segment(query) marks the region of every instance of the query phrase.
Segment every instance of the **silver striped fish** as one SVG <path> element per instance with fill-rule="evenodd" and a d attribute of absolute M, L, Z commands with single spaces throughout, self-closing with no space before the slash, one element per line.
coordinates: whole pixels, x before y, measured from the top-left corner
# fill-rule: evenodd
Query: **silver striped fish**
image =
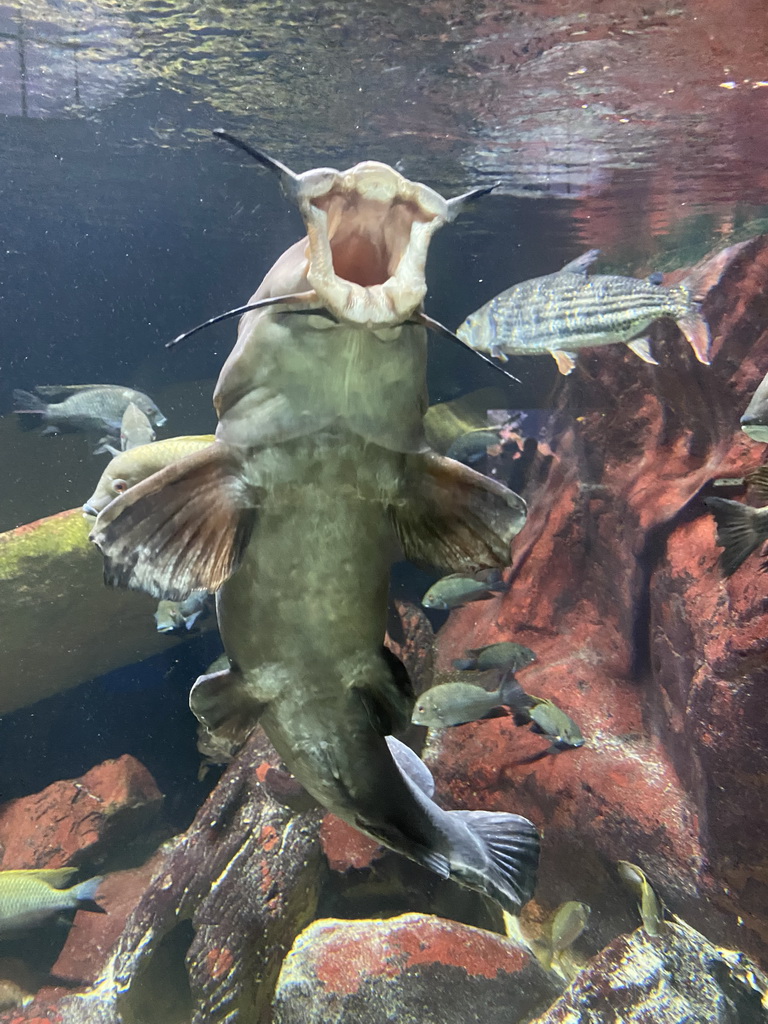
<path fill-rule="evenodd" d="M 645 332 L 650 325 L 664 317 L 674 320 L 688 341 L 700 363 L 709 363 L 710 334 L 691 286 L 685 282 L 664 288 L 660 273 L 643 279 L 611 275 L 586 275 L 601 250 L 593 249 L 567 264 L 559 272 L 519 283 L 501 293 L 469 316 L 455 332 L 468 346 L 505 361 L 509 355 L 552 354 L 562 375 L 570 373 L 575 365 L 575 354 L 579 349 L 623 342 L 645 362 L 656 364 Z"/>

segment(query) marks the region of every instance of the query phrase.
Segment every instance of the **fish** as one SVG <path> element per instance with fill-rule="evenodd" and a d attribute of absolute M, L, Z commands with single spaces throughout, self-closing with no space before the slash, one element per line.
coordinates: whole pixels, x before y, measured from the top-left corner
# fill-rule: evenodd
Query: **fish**
<path fill-rule="evenodd" d="M 452 442 L 446 454 L 449 457 L 470 465 L 478 461 L 488 454 L 498 455 L 502 452 L 503 444 L 499 431 L 491 428 L 480 428 L 471 430 L 461 435 Z"/>
<path fill-rule="evenodd" d="M 533 952 L 545 968 L 552 971 L 567 982 L 571 982 L 584 963 L 572 949 L 573 945 L 583 932 L 588 924 L 591 908 L 585 903 L 577 901 L 569 901 L 560 905 L 554 912 L 540 941 L 533 946 Z"/>
<path fill-rule="evenodd" d="M 103 553 L 106 581 L 177 601 L 194 589 L 216 590 L 217 620 L 230 667 L 197 678 L 190 695 L 190 709 L 213 736 L 241 744 L 260 723 L 288 770 L 317 802 L 377 841 L 436 872 L 493 898 L 514 913 L 533 893 L 540 840 L 534 824 L 514 813 L 445 811 L 430 797 L 425 767 L 403 752 L 390 735 L 408 726 L 415 698 L 404 665 L 384 646 L 390 566 L 401 555 L 444 572 L 469 572 L 507 564 L 510 541 L 525 521 L 525 502 L 502 485 L 428 449 L 422 428 L 426 402 L 426 328 L 421 315 L 428 241 L 435 230 L 458 214 L 457 202 L 405 178 L 386 164 L 368 161 L 342 172 L 326 168 L 298 174 L 238 141 L 278 173 L 284 190 L 298 202 L 308 233 L 277 260 L 249 304 L 213 393 L 218 422 L 215 444 L 163 469 L 127 490 L 100 512 L 90 536 Z"/>
<path fill-rule="evenodd" d="M 84 517 L 95 518 L 115 498 L 154 473 L 167 467 L 185 456 L 209 447 L 215 440 L 214 435 L 191 435 L 165 439 L 117 453 L 104 469 L 93 493 L 83 505 Z"/>
<path fill-rule="evenodd" d="M 171 632 L 177 629 L 191 630 L 198 619 L 206 613 L 209 593 L 201 590 L 192 592 L 189 596 L 182 601 L 175 601 L 161 600 L 154 614 L 157 631 L 163 633 Z"/>
<path fill-rule="evenodd" d="M 486 600 L 506 591 L 507 587 L 503 582 L 500 570 L 487 571 L 483 570 L 474 574 L 454 573 L 443 577 L 430 587 L 422 598 L 422 606 L 438 610 L 450 610 L 474 601 Z"/>
<path fill-rule="evenodd" d="M 503 641 L 475 649 L 466 650 L 464 658 L 453 660 L 454 667 L 460 670 L 482 671 L 493 668 L 505 668 L 514 673 L 519 671 L 536 661 L 536 656 L 530 648 L 512 641 Z"/>
<path fill-rule="evenodd" d="M 650 280 L 614 275 L 588 275 L 588 271 L 600 254 L 600 250 L 593 249 L 568 263 L 558 272 L 522 282 L 500 293 L 465 319 L 455 333 L 468 345 L 503 361 L 511 355 L 552 354 L 562 375 L 573 371 L 577 350 L 615 343 L 624 343 L 646 363 L 657 364 L 645 332 L 656 321 L 666 317 L 675 321 L 701 363 L 709 364 L 710 334 L 690 280 L 665 288 L 654 274 Z"/>
<path fill-rule="evenodd" d="M 103 879 L 97 876 L 68 888 L 63 887 L 77 872 L 78 868 L 10 870 L 0 872 L 0 935 L 38 925 L 62 911 L 78 908 L 100 913 L 106 913 L 94 901 L 97 890 Z"/>
<path fill-rule="evenodd" d="M 132 401 L 126 408 L 121 421 L 120 436 L 120 448 L 115 448 L 112 435 L 108 435 L 100 439 L 98 448 L 94 449 L 94 454 L 107 453 L 115 455 L 135 447 L 153 442 L 156 435 L 148 416 Z"/>
<path fill-rule="evenodd" d="M 542 734 L 552 741 L 551 753 L 569 749 L 576 749 L 584 745 L 585 739 L 577 723 L 551 700 L 526 693 L 517 681 L 513 677 L 506 682 L 505 691 L 507 703 L 515 712 L 515 721 L 517 725 L 531 725 L 531 731 Z"/>
<path fill-rule="evenodd" d="M 447 455 L 451 446 L 463 436 L 489 427 L 489 411 L 501 408 L 508 404 L 509 396 L 507 391 L 493 387 L 486 387 L 466 394 L 454 399 L 429 405 L 424 418 L 424 427 L 429 445 L 440 454 Z"/>
<path fill-rule="evenodd" d="M 151 398 L 139 391 L 118 385 L 66 385 L 62 386 L 39 386 L 35 388 L 37 395 L 18 389 L 14 390 L 13 395 L 16 413 L 22 416 L 35 416 L 40 418 L 32 427 L 41 423 L 45 425 L 44 433 L 79 431 L 104 431 L 117 437 L 120 432 L 123 415 L 129 404 L 133 403 L 147 416 L 153 426 L 159 427 L 166 423 L 166 418 Z M 61 395 L 67 395 L 61 402 L 46 402 L 42 397 Z"/>
<path fill-rule="evenodd" d="M 751 438 L 759 442 L 768 443 L 768 375 L 767 373 L 758 386 L 740 420 L 741 429 Z"/>
<path fill-rule="evenodd" d="M 441 728 L 461 725 L 485 718 L 495 709 L 509 704 L 507 688 L 516 681 L 510 674 L 502 677 L 496 689 L 490 691 L 477 684 L 458 680 L 437 684 L 418 696 L 411 718 L 411 724 L 433 728 Z M 517 696 L 513 689 L 512 698 Z M 495 680 L 498 673 L 492 673 Z"/>
<path fill-rule="evenodd" d="M 718 559 L 725 578 L 731 576 L 741 565 L 768 537 L 768 507 L 758 508 L 730 499 L 711 496 L 704 499 L 704 503 L 713 513 L 717 525 L 716 544 L 724 549 Z"/>
<path fill-rule="evenodd" d="M 665 928 L 663 907 L 644 873 L 638 866 L 626 861 L 620 860 L 617 864 L 619 876 L 637 896 L 644 930 L 651 936 L 659 936 Z"/>

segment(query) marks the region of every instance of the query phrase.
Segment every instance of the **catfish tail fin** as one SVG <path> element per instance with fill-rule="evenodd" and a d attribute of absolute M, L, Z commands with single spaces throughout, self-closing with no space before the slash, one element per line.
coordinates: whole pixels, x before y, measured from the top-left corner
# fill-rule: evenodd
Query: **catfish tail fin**
<path fill-rule="evenodd" d="M 717 523 L 717 544 L 724 548 L 720 558 L 720 563 L 725 576 L 730 576 L 760 544 L 768 538 L 765 518 L 759 515 L 760 510 L 733 500 L 716 497 L 707 497 L 704 502 L 712 511 Z"/>
<path fill-rule="evenodd" d="M 528 819 L 515 814 L 483 811 L 449 811 L 449 817 L 463 822 L 480 847 L 480 861 L 458 866 L 451 862 L 451 873 L 473 888 L 481 890 L 494 899 L 506 910 L 514 914 L 532 897 L 536 881 L 540 848 L 539 836 L 536 828 Z"/>

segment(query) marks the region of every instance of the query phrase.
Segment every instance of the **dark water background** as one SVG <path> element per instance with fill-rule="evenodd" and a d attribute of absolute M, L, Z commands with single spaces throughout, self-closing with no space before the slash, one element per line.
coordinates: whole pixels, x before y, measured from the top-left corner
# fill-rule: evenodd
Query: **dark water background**
<path fill-rule="evenodd" d="M 133 385 L 154 395 L 173 384 L 214 380 L 236 334 L 227 322 L 169 353 L 164 342 L 209 316 L 246 301 L 274 259 L 302 233 L 300 219 L 267 173 L 209 136 L 220 125 L 241 134 L 299 170 L 328 163 L 342 168 L 369 157 L 387 161 L 449 195 L 498 178 L 502 186 L 437 235 L 430 250 L 428 313 L 452 328 L 490 297 L 519 280 L 550 272 L 589 247 L 605 250 L 601 268 L 641 273 L 689 264 L 709 250 L 756 233 L 768 221 L 766 16 L 762 6 L 707 3 L 460 4 L 360 3 L 354 20 L 340 4 L 48 4 L 37 2 L 0 5 L 2 216 L 0 220 L 0 414 L 10 415 L 12 388 L 48 384 L 110 382 Z M 104 758 L 131 752 L 147 765 L 168 797 L 170 823 L 183 828 L 213 777 L 198 784 L 194 725 L 186 705 L 189 683 L 217 653 L 215 638 L 207 636 L 0 720 L 0 776 L 3 799 L 35 791 L 55 779 L 76 776 Z M 81 504 L 104 465 L 80 438 L 44 438 L 46 460 L 32 461 L 8 429 L 1 454 L 0 529 Z M 491 384 L 508 388 L 510 407 L 546 407 L 558 376 L 552 359 L 517 359 L 511 366 L 523 384 L 508 383 L 471 355 L 441 340 L 431 342 L 429 377 L 432 402 Z M 212 428 L 205 384 L 193 416 L 170 418 L 164 436 Z M 415 598 L 425 579 L 400 574 L 394 591 Z"/>

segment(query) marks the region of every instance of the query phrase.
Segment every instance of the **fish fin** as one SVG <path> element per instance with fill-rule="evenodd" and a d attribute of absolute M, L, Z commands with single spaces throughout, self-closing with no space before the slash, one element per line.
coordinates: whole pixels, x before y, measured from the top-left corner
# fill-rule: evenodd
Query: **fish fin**
<path fill-rule="evenodd" d="M 586 275 L 589 269 L 601 254 L 601 250 L 597 249 L 591 249 L 568 263 L 560 269 L 557 273 L 570 273 Z"/>
<path fill-rule="evenodd" d="M 701 313 L 699 303 L 692 303 L 688 312 L 676 319 L 676 323 L 693 350 L 697 360 L 705 365 L 709 365 L 710 361 L 709 355 L 711 340 L 708 324 Z"/>
<path fill-rule="evenodd" d="M 265 705 L 255 699 L 249 692 L 242 674 L 236 668 L 230 668 L 198 677 L 191 690 L 189 698 L 190 709 L 204 728 L 218 739 L 224 739 L 235 744 L 242 744 L 256 725 Z"/>
<path fill-rule="evenodd" d="M 560 350 L 554 350 L 550 353 L 555 360 L 559 372 L 563 375 L 568 375 L 572 372 L 576 365 L 575 354 Z"/>
<path fill-rule="evenodd" d="M 512 709 L 515 713 L 515 721 L 517 725 L 517 715 L 525 718 L 522 724 L 527 724 L 531 721 L 528 713 L 529 709 L 534 706 L 534 701 L 530 695 L 526 693 L 512 672 L 507 671 L 502 676 L 500 683 L 500 699 L 502 704 Z"/>
<path fill-rule="evenodd" d="M 103 876 L 95 876 L 72 887 L 68 892 L 76 899 L 78 908 L 97 913 L 106 914 L 106 910 L 95 902 L 96 893 L 103 880 Z"/>
<path fill-rule="evenodd" d="M 365 708 L 372 725 L 379 734 L 384 736 L 406 729 L 410 723 L 415 701 L 415 694 L 410 678 L 405 667 L 398 657 L 386 647 L 381 648 L 382 657 L 390 671 L 382 678 L 377 672 L 372 675 L 366 674 L 363 680 L 355 682 L 354 687 Z"/>
<path fill-rule="evenodd" d="M 34 390 L 40 395 L 49 396 L 54 396 L 60 394 L 91 390 L 95 388 L 113 388 L 115 385 L 107 385 L 89 384 L 87 385 L 57 385 L 35 386 Z"/>
<path fill-rule="evenodd" d="M 105 581 L 110 585 L 143 590 L 158 598 L 182 600 L 195 590 L 215 591 L 235 571 L 247 546 L 255 519 L 255 495 L 242 477 L 240 457 L 226 445 L 220 442 L 169 465 L 128 490 L 110 503 L 99 515 L 89 537 L 105 555 Z"/>
<path fill-rule="evenodd" d="M 521 497 L 501 484 L 457 462 L 430 452 L 406 456 L 405 502 L 391 509 L 394 527 L 407 558 L 419 565 L 433 567 L 448 573 L 470 571 L 491 566 L 506 566 L 509 562 L 509 544 L 525 523 L 526 505 Z"/>
<path fill-rule="evenodd" d="M 445 855 L 411 839 L 397 828 L 372 827 L 363 818 L 358 816 L 355 820 L 355 824 L 359 829 L 380 842 L 384 845 L 401 853 L 405 853 L 443 879 L 448 879 L 451 874 L 449 859 Z"/>
<path fill-rule="evenodd" d="M 712 511 L 717 523 L 717 536 L 716 543 L 724 549 L 720 556 L 720 564 L 725 576 L 731 576 L 744 561 L 768 536 L 765 529 L 761 527 L 761 521 L 757 509 L 739 502 L 719 497 L 706 497 L 704 502 Z"/>
<path fill-rule="evenodd" d="M 654 357 L 651 351 L 649 338 L 643 337 L 627 342 L 627 347 L 646 363 L 654 365 L 659 365 L 657 360 Z"/>
<path fill-rule="evenodd" d="M 101 442 L 98 447 L 94 449 L 92 454 L 96 455 L 101 454 L 109 454 L 112 458 L 122 453 L 121 450 L 116 448 L 106 440 Z"/>
<path fill-rule="evenodd" d="M 471 671 L 477 669 L 477 659 L 473 657 L 458 659 L 453 659 L 452 664 L 453 667 L 460 671 Z"/>
<path fill-rule="evenodd" d="M 386 741 L 392 756 L 401 774 L 429 798 L 433 798 L 435 790 L 435 782 L 431 772 L 422 759 L 407 745 L 392 735 L 386 737 Z"/>
<path fill-rule="evenodd" d="M 449 811 L 449 815 L 462 820 L 484 847 L 489 861 L 489 873 L 487 878 L 489 893 L 512 913 L 532 897 L 535 885 L 539 858 L 540 843 L 537 829 L 528 819 L 516 814 L 482 811 Z"/>
<path fill-rule="evenodd" d="M 191 631 L 198 619 L 202 616 L 206 609 L 202 608 L 189 615 L 182 616 L 185 627 L 187 631 Z"/>
<path fill-rule="evenodd" d="M 35 878 L 45 882 L 54 888 L 59 889 L 65 888 L 70 879 L 80 870 L 76 867 L 61 867 L 59 868 L 31 869 L 13 869 L 2 872 L 2 877 L 7 877 L 12 875 L 29 878 Z"/>
<path fill-rule="evenodd" d="M 19 422 L 24 430 L 33 430 L 40 426 L 40 420 L 34 419 L 25 419 L 29 415 L 44 415 L 47 411 L 48 405 L 36 395 L 21 389 L 13 389 L 14 411 L 22 417 Z"/>
<path fill-rule="evenodd" d="M 744 479 L 745 481 L 754 492 L 755 496 L 764 503 L 768 505 L 768 465 L 757 468 L 748 474 Z"/>
<path fill-rule="evenodd" d="M 718 251 L 712 256 L 706 257 L 692 268 L 681 283 L 697 301 L 703 300 L 712 288 L 719 283 L 723 275 L 743 249 L 753 243 L 755 239 L 749 239 Z"/>

